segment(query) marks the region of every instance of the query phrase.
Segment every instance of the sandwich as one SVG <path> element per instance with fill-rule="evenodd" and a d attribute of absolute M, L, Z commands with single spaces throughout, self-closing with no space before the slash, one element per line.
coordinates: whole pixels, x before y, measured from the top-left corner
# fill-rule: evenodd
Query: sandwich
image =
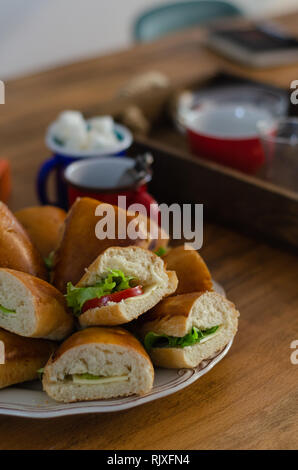
<path fill-rule="evenodd" d="M 111 247 L 106 250 L 90 265 L 81 279 L 75 287 L 72 283 L 68 283 L 66 297 L 68 306 L 79 319 L 81 327 L 103 325 L 118 325 L 132 321 L 153 307 L 164 297 L 174 292 L 177 287 L 177 278 L 175 273 L 166 271 L 164 261 L 152 252 L 138 247 Z"/>
<path fill-rule="evenodd" d="M 197 251 L 193 249 L 185 249 L 183 245 L 170 249 L 163 257 L 168 269 L 176 272 L 178 279 L 178 288 L 174 295 L 196 292 L 213 290 L 212 278 L 208 269 L 204 261 Z"/>
<path fill-rule="evenodd" d="M 33 380 L 38 378 L 38 372 L 47 362 L 49 358 L 56 348 L 56 344 L 50 341 L 35 339 L 21 337 L 7 331 L 0 329 L 0 340 L 1 350 L 3 353 L 3 357 L 0 363 L 0 389 L 7 387 L 11 385 L 28 381 Z"/>
<path fill-rule="evenodd" d="M 75 333 L 62 344 L 50 359 L 44 368 L 43 387 L 49 396 L 57 401 L 64 402 L 71 402 L 104 399 L 135 394 L 142 395 L 149 392 L 153 386 L 154 370 L 149 357 L 140 342 L 132 335 L 121 328 L 107 328 L 93 327 Z"/>
<path fill-rule="evenodd" d="M 43 279 L 47 279 L 47 270 L 41 255 L 35 247 L 26 231 L 4 203 L 0 201 L 0 267 L 13 269 L 31 274 L 32 275 Z"/>
<path fill-rule="evenodd" d="M 0 268 L 0 327 L 22 336 L 34 338 L 42 338 L 54 340 L 62 340 L 72 332 L 74 325 L 74 320 L 72 315 L 68 312 L 64 296 L 54 287 L 43 280 L 22 272 L 9 269 Z"/>
<path fill-rule="evenodd" d="M 224 348 L 233 338 L 237 331 L 239 313 L 233 304 L 222 296 L 214 292 L 203 292 L 178 295 L 163 300 L 150 312 L 140 319 L 139 330 L 145 346 L 153 362 L 157 366 L 168 368 L 192 368 L 198 366 L 202 361 L 211 357 Z"/>
<path fill-rule="evenodd" d="M 64 210 L 54 206 L 35 206 L 25 208 L 16 212 L 15 211 L 15 216 L 25 229 L 33 243 L 39 251 L 44 259 L 48 259 L 51 254 L 58 246 L 62 233 L 63 224 L 66 217 L 66 213 Z"/>
<path fill-rule="evenodd" d="M 126 220 L 126 225 L 121 228 L 126 230 L 128 225 L 136 216 L 130 215 L 122 209 L 108 204 L 102 203 L 97 200 L 89 198 L 78 198 L 72 206 L 65 221 L 62 238 L 58 248 L 54 255 L 53 278 L 53 284 L 64 294 L 69 281 L 75 284 L 80 280 L 84 273 L 86 268 L 106 249 L 111 246 L 122 246 L 135 245 L 147 248 L 150 242 L 149 236 L 143 223 L 140 229 L 141 235 L 134 240 L 130 239 L 126 232 L 123 238 L 118 238 L 118 221 L 120 217 Z M 114 209 L 115 219 L 111 223 L 115 222 L 115 238 L 98 239 L 96 236 L 96 226 L 102 219 L 109 220 L 109 212 L 112 207 Z M 101 204 L 103 211 L 107 209 L 107 215 L 103 216 L 95 216 L 96 208 Z"/>

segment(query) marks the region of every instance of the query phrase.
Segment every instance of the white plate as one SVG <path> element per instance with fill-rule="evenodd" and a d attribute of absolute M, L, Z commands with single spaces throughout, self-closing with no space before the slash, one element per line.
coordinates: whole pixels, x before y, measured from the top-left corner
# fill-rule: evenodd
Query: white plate
<path fill-rule="evenodd" d="M 87 413 L 101 413 L 124 410 L 170 395 L 186 387 L 211 370 L 228 352 L 232 344 L 232 340 L 224 349 L 212 358 L 202 362 L 197 368 L 191 369 L 156 369 L 155 374 L 154 386 L 151 392 L 143 396 L 132 396 L 123 398 L 66 404 L 60 404 L 49 398 L 42 390 L 40 382 L 36 381 L 23 384 L 5 389 L 0 391 L 0 414 L 5 415 L 33 418 L 49 418 Z M 215 291 L 224 294 L 223 288 L 214 282 Z"/>

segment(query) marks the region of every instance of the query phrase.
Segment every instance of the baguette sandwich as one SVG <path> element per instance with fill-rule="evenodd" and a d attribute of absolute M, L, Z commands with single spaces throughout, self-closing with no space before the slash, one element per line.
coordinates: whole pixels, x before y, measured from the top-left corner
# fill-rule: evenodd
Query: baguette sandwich
<path fill-rule="evenodd" d="M 166 368 L 190 368 L 198 366 L 202 361 L 211 357 L 225 347 L 233 338 L 237 331 L 239 313 L 231 302 L 215 292 L 202 292 L 200 293 L 191 293 L 170 297 L 162 301 L 150 312 L 140 319 L 139 331 L 154 364 Z"/>
<path fill-rule="evenodd" d="M 166 271 L 163 260 L 152 252 L 138 247 L 110 247 L 93 262 L 76 286 L 68 282 L 66 299 L 68 305 L 79 318 L 79 322 L 82 327 L 101 325 L 118 325 L 132 321 L 153 307 L 164 297 L 174 292 L 177 287 L 177 278 L 175 273 Z"/>
<path fill-rule="evenodd" d="M 95 259 L 101 253 L 110 246 L 122 246 L 135 245 L 147 248 L 150 242 L 149 236 L 144 223 L 140 229 L 141 235 L 134 240 L 130 239 L 126 233 L 124 238 L 118 238 L 118 222 L 120 218 L 125 219 L 125 226 L 121 227 L 126 230 L 128 225 L 135 217 L 120 208 L 106 204 L 90 198 L 78 198 L 69 211 L 64 225 L 63 236 L 54 257 L 53 278 L 53 283 L 61 292 L 65 293 L 67 284 L 70 280 L 75 285 L 83 275 L 85 270 Z M 112 223 L 115 222 L 115 238 L 98 239 L 96 236 L 96 226 L 102 219 L 109 220 L 111 207 L 115 210 Z M 102 205 L 102 210 L 107 210 L 107 215 L 103 216 L 96 216 L 95 213 L 98 206 Z"/>
<path fill-rule="evenodd" d="M 176 272 L 178 279 L 178 287 L 175 295 L 209 290 L 213 289 L 212 279 L 209 271 L 204 261 L 197 251 L 193 249 L 185 249 L 183 245 L 169 250 L 163 257 L 168 269 Z"/>
<path fill-rule="evenodd" d="M 73 316 L 68 312 L 64 296 L 55 288 L 44 280 L 34 277 L 29 274 L 9 269 L 0 268 L 0 327 L 17 334 L 27 337 L 44 338 L 54 340 L 62 340 L 72 332 L 74 324 Z"/>
<path fill-rule="evenodd" d="M 3 357 L 0 364 L 0 389 L 19 383 L 36 379 L 38 376 L 38 370 L 44 366 L 56 348 L 56 346 L 54 342 L 38 339 L 24 338 L 4 330 L 0 329 L 0 338 L 1 352 L 3 352 Z"/>
<path fill-rule="evenodd" d="M 37 206 L 25 208 L 16 212 L 15 216 L 25 229 L 34 244 L 45 260 L 58 246 L 62 233 L 63 222 L 64 222 L 66 215 L 66 211 L 54 206 Z"/>
<path fill-rule="evenodd" d="M 79 331 L 65 341 L 50 359 L 44 369 L 43 386 L 48 395 L 57 401 L 66 402 L 71 402 L 104 399 L 135 394 L 142 395 L 150 391 L 153 385 L 154 371 L 151 361 L 140 342 L 128 332 L 120 328 L 103 328 L 95 327 Z"/>
<path fill-rule="evenodd" d="M 47 270 L 41 255 L 33 244 L 28 234 L 22 226 L 4 203 L 0 201 L 0 267 L 9 268 L 28 273 L 43 279 L 47 279 Z"/>

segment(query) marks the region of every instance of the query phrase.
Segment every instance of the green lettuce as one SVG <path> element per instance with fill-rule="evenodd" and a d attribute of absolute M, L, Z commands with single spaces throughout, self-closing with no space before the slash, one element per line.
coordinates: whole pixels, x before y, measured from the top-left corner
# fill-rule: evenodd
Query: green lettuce
<path fill-rule="evenodd" d="M 153 332 L 150 332 L 146 334 L 144 341 L 145 348 L 149 351 L 151 348 L 156 347 L 160 348 L 164 347 L 177 348 L 182 348 L 193 345 L 200 342 L 204 338 L 215 333 L 218 329 L 220 325 L 218 325 L 205 330 L 201 330 L 195 327 L 192 327 L 191 331 L 182 337 L 177 337 L 169 336 L 165 334 L 157 334 Z"/>
<path fill-rule="evenodd" d="M 0 311 L 5 314 L 16 314 L 16 311 L 15 310 L 11 310 L 6 308 L 1 305 L 0 306 Z"/>
<path fill-rule="evenodd" d="M 74 315 L 80 316 L 82 308 L 85 302 L 92 299 L 101 297 L 112 293 L 117 292 L 130 288 L 130 282 L 133 278 L 124 274 L 121 270 L 110 270 L 110 272 L 105 278 L 98 282 L 94 286 L 86 287 L 75 287 L 70 281 L 67 285 L 67 291 L 66 298 L 68 307 L 72 308 Z"/>
<path fill-rule="evenodd" d="M 42 380 L 44 372 L 44 368 L 41 368 L 37 370 L 37 372 L 39 380 Z"/>
<path fill-rule="evenodd" d="M 54 251 L 53 251 L 49 253 L 48 257 L 45 257 L 44 260 L 46 267 L 49 270 L 47 271 L 51 271 L 53 269 L 54 263 Z"/>
<path fill-rule="evenodd" d="M 167 251 L 166 248 L 162 247 L 159 248 L 154 252 L 156 255 L 161 257 L 165 255 Z"/>

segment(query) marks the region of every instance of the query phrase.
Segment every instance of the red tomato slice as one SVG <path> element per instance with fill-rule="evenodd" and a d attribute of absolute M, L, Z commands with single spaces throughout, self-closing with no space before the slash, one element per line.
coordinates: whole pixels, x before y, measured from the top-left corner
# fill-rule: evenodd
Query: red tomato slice
<path fill-rule="evenodd" d="M 90 309 L 105 306 L 109 302 L 113 302 L 117 303 L 127 298 L 141 295 L 144 293 L 141 285 L 131 288 L 123 290 L 124 291 L 117 292 L 97 298 L 91 299 L 85 302 L 82 308 L 82 313 Z"/>

